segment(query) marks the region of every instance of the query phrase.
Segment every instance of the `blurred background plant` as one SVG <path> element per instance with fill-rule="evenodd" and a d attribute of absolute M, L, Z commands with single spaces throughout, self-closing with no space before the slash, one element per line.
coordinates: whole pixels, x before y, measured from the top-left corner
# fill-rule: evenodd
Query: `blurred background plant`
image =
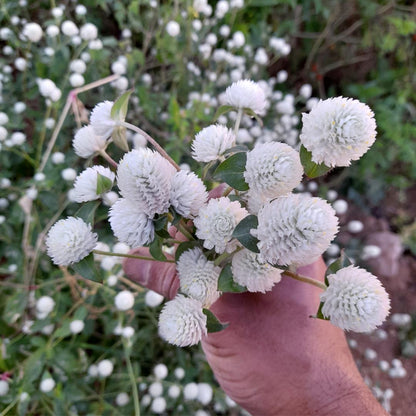
<path fill-rule="evenodd" d="M 99 101 L 114 99 L 128 89 L 133 89 L 128 117 L 159 141 L 182 167 L 198 168 L 190 156 L 190 143 L 197 132 L 211 122 L 221 103 L 221 94 L 231 82 L 248 77 L 260 82 L 270 102 L 263 126 L 245 116 L 238 139 L 240 144 L 279 140 L 296 147 L 301 114 L 311 109 L 318 99 L 340 95 L 355 97 L 372 107 L 378 124 L 378 139 L 370 152 L 348 169 L 336 169 L 321 180 L 305 182 L 303 190 L 329 198 L 340 216 L 343 232 L 327 253 L 328 262 L 344 247 L 358 263 L 365 262 L 385 278 L 384 282 L 393 297 L 393 312 L 408 315 L 406 325 L 389 322 L 382 332 L 353 339 L 352 347 L 363 375 L 367 375 L 378 399 L 395 414 L 408 414 L 413 405 L 409 399 L 411 360 L 398 365 L 398 356 L 414 357 L 414 321 L 408 313 L 416 311 L 415 285 L 409 277 L 416 269 L 415 187 L 416 171 L 415 82 L 416 6 L 407 1 L 372 1 L 336 2 L 328 0 L 130 1 L 125 0 L 47 1 L 2 1 L 0 7 L 0 286 L 1 293 L 0 346 L 0 414 L 137 414 L 136 389 L 140 398 L 142 414 L 238 414 L 242 412 L 218 387 L 199 348 L 177 349 L 163 343 L 157 335 L 156 322 L 162 298 L 124 279 L 118 257 L 96 258 L 102 270 L 103 285 L 70 274 L 67 269 L 55 269 L 44 254 L 43 237 L 60 215 L 95 215 L 101 248 L 123 254 L 130 249 L 121 243 L 112 247 L 107 219 L 108 208 L 118 196 L 108 192 L 103 205 L 89 205 L 80 213 L 70 194 L 76 174 L 92 162 L 78 159 L 71 147 L 75 131 L 88 121 L 89 110 Z M 122 290 L 130 290 L 136 298 L 133 310 L 119 311 L 113 299 Z M 131 146 L 146 146 L 145 137 L 130 135 Z M 217 118 L 223 124 L 237 116 L 232 112 Z M 366 349 L 377 349 L 380 340 L 385 340 L 377 358 Z"/>

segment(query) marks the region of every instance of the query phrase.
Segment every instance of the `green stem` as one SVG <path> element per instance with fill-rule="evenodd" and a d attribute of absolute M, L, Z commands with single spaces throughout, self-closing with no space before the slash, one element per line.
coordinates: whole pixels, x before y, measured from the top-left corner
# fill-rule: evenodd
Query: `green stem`
<path fill-rule="evenodd" d="M 11 402 L 0 414 L 0 416 L 4 416 L 7 415 L 7 414 L 16 404 L 18 400 L 18 398 L 17 398 Z"/>
<path fill-rule="evenodd" d="M 117 162 L 114 161 L 108 153 L 104 150 L 100 150 L 99 153 L 109 164 L 116 168 L 118 167 L 118 166 Z"/>
<path fill-rule="evenodd" d="M 242 117 L 243 113 L 243 108 L 239 108 L 238 111 L 236 120 L 234 128 L 234 134 L 236 138 L 238 133 L 238 132 Z"/>
<path fill-rule="evenodd" d="M 323 283 L 311 278 L 286 270 L 283 274 L 296 280 L 310 284 L 315 286 L 323 290 L 327 290 L 327 286 Z"/>
<path fill-rule="evenodd" d="M 239 247 L 231 253 L 225 252 L 223 253 L 218 257 L 214 260 L 214 265 L 218 266 L 225 260 L 232 257 L 234 254 L 243 249 L 241 248 L 243 247 Z"/>
<path fill-rule="evenodd" d="M 122 257 L 138 259 L 152 261 L 161 261 L 155 259 L 151 257 L 142 256 L 129 254 L 117 253 L 109 252 L 98 250 L 93 250 L 93 253 L 101 255 L 113 256 L 118 257 Z M 163 262 L 166 262 L 175 263 L 175 261 L 173 260 L 168 260 L 168 259 Z"/>
<path fill-rule="evenodd" d="M 50 116 L 52 108 L 52 105 L 48 105 L 45 115 L 43 124 L 42 129 L 38 143 L 36 157 L 36 161 L 38 165 L 42 155 L 42 150 L 46 134 L 46 121 Z"/>
<path fill-rule="evenodd" d="M 231 187 L 227 187 L 224 192 L 222 196 L 225 197 L 229 195 L 233 190 L 233 188 Z"/>
<path fill-rule="evenodd" d="M 186 227 L 184 223 L 183 225 L 183 220 L 182 218 L 178 224 L 176 224 L 177 229 L 189 240 L 193 240 L 195 239 L 191 233 Z"/>
<path fill-rule="evenodd" d="M 140 407 L 138 391 L 137 386 L 137 379 L 134 373 L 130 358 L 129 350 L 127 346 L 126 342 L 123 342 L 126 363 L 132 389 L 134 405 L 135 412 L 135 416 L 140 416 Z"/>

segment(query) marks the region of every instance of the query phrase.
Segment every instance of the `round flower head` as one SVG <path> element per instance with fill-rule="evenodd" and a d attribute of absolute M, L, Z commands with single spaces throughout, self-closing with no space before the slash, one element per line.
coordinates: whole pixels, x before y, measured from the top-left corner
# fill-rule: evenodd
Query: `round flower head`
<path fill-rule="evenodd" d="M 110 225 L 115 236 L 122 242 L 127 244 L 132 247 L 138 247 L 143 246 L 153 241 L 154 237 L 154 226 L 152 220 L 133 202 L 125 198 L 121 198 L 114 203 L 110 209 L 109 214 L 109 219 Z"/>
<path fill-rule="evenodd" d="M 234 83 L 225 90 L 225 104 L 230 105 L 236 108 L 249 108 L 255 113 L 260 115 L 264 113 L 267 102 L 266 101 L 266 97 L 263 90 L 258 84 L 251 80 L 241 80 Z"/>
<path fill-rule="evenodd" d="M 112 135 L 113 130 L 116 125 L 116 121 L 111 116 L 111 110 L 114 102 L 110 101 L 104 101 L 96 105 L 92 111 L 90 117 L 90 121 L 91 125 L 98 136 L 102 136 L 106 139 Z"/>
<path fill-rule="evenodd" d="M 55 380 L 49 377 L 42 380 L 39 387 L 42 393 L 47 393 L 51 391 L 55 388 L 56 382 L 55 384 Z"/>
<path fill-rule="evenodd" d="M 211 199 L 206 206 L 200 209 L 198 217 L 195 218 L 194 222 L 196 229 L 196 234 L 200 239 L 204 240 L 203 246 L 208 249 L 214 249 L 217 253 L 232 252 L 236 247 L 237 242 L 230 242 L 234 230 L 236 226 L 242 219 L 248 215 L 246 209 L 242 208 L 238 201 L 231 202 L 229 198 L 224 197 L 217 199 Z"/>
<path fill-rule="evenodd" d="M 196 135 L 194 140 L 191 145 L 192 149 L 192 157 L 199 162 L 209 162 L 217 159 L 227 150 L 233 147 L 235 143 L 235 136 L 231 129 L 218 124 L 209 126 L 203 129 Z"/>
<path fill-rule="evenodd" d="M 175 173 L 175 168 L 164 158 L 158 153 L 146 148 L 139 149 L 135 149 L 126 154 L 120 162 L 118 167 L 117 176 L 118 185 L 123 196 L 131 201 L 134 201 L 141 210 L 152 219 L 155 214 L 166 213 L 170 205 L 171 184 L 172 178 Z"/>
<path fill-rule="evenodd" d="M 76 133 L 73 142 L 73 146 L 76 154 L 80 157 L 84 158 L 88 158 L 95 153 L 105 149 L 106 145 L 106 139 L 103 137 L 97 135 L 94 129 L 90 126 L 84 126 Z"/>
<path fill-rule="evenodd" d="M 31 22 L 26 24 L 25 25 L 23 29 L 23 35 L 31 42 L 37 42 L 42 38 L 43 32 L 41 27 L 38 23 Z"/>
<path fill-rule="evenodd" d="M 198 215 L 199 210 L 206 203 L 208 196 L 205 186 L 201 179 L 196 176 L 193 172 L 182 171 L 181 170 L 175 174 L 172 180 L 172 185 L 170 201 L 171 205 L 175 208 L 176 212 L 186 218 L 193 218 Z"/>
<path fill-rule="evenodd" d="M 264 293 L 271 290 L 273 288 L 274 284 L 280 282 L 282 270 L 276 268 L 267 263 L 261 261 L 259 255 L 247 249 L 243 249 L 235 254 L 232 259 L 232 266 L 233 280 L 239 284 L 246 287 L 249 292 L 260 292 Z"/>
<path fill-rule="evenodd" d="M 200 341 L 203 335 L 207 335 L 207 330 L 206 325 L 207 319 L 202 310 L 202 304 L 197 300 L 180 295 L 178 295 L 172 300 L 167 302 L 163 308 L 159 316 L 159 334 L 163 339 L 172 344 L 182 347 L 194 345 Z"/>
<path fill-rule="evenodd" d="M 329 317 L 332 323 L 344 330 L 351 330 L 357 332 L 368 332 L 374 330 L 377 326 L 381 325 L 388 315 L 390 308 L 390 301 L 387 293 L 381 283 L 375 276 L 363 269 L 351 265 L 339 270 L 334 274 L 328 276 L 329 287 L 321 295 L 321 300 L 323 303 L 322 312 L 325 317 Z"/>
<path fill-rule="evenodd" d="M 108 178 L 112 184 L 115 178 L 115 174 L 108 168 L 98 165 L 86 169 L 77 177 L 74 184 L 74 188 L 72 196 L 75 201 L 80 203 L 82 202 L 93 201 L 101 196 L 97 193 L 97 186 L 98 174 Z"/>
<path fill-rule="evenodd" d="M 303 173 L 303 168 L 300 159 L 299 153 L 285 143 L 273 142 L 260 144 L 251 151 L 247 153 L 247 160 L 244 175 L 245 179 L 251 190 L 268 198 L 275 198 L 290 193 L 301 181 Z"/>
<path fill-rule="evenodd" d="M 335 212 L 327 202 L 317 197 L 313 198 L 303 194 L 291 194 L 265 204 L 260 210 L 258 216 L 258 227 L 254 233 L 259 240 L 258 247 L 263 259 L 271 264 L 288 265 L 304 265 L 312 263 L 327 249 L 338 231 L 338 221 Z"/>
<path fill-rule="evenodd" d="M 200 248 L 195 248 L 186 251 L 181 255 L 177 263 L 177 270 L 180 283 L 180 290 L 188 296 L 201 302 L 204 307 L 209 307 L 217 300 L 220 294 L 217 290 L 218 283 L 218 279 L 221 269 L 213 264 L 215 262 L 208 261 L 204 254 Z"/>
<path fill-rule="evenodd" d="M 78 262 L 84 258 L 94 249 L 97 242 L 97 235 L 91 231 L 91 225 L 86 223 L 81 218 L 69 217 L 55 223 L 50 229 L 46 239 L 47 253 L 51 257 L 54 264 L 66 266 Z"/>
<path fill-rule="evenodd" d="M 133 293 L 127 290 L 124 290 L 120 292 L 115 296 L 114 301 L 116 308 L 121 311 L 125 311 L 131 309 L 134 305 L 134 303 L 135 299 Z"/>
<path fill-rule="evenodd" d="M 357 100 L 341 97 L 337 97 L 318 102 L 313 108 L 309 114 L 303 114 L 302 119 L 303 125 L 300 139 L 302 143 L 312 154 L 312 160 L 316 163 L 323 163 L 329 166 L 349 166 L 352 160 L 358 160 L 369 148 L 374 142 L 376 138 L 376 124 L 372 110 L 366 105 Z"/>

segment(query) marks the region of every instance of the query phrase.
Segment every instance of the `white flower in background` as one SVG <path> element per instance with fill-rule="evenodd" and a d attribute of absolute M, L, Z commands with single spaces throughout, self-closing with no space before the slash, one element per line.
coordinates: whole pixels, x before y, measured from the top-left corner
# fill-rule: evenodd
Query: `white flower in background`
<path fill-rule="evenodd" d="M 174 372 L 175 377 L 179 380 L 182 380 L 185 376 L 185 370 L 181 367 L 179 367 L 175 369 Z"/>
<path fill-rule="evenodd" d="M 135 333 L 135 329 L 133 327 L 129 326 L 122 328 L 122 332 L 121 334 L 123 338 L 129 339 L 133 337 Z"/>
<path fill-rule="evenodd" d="M 76 170 L 72 168 L 67 168 L 61 171 L 61 176 L 64 180 L 68 181 L 72 181 L 76 179 L 77 174 Z"/>
<path fill-rule="evenodd" d="M 116 121 L 111 116 L 111 110 L 114 103 L 113 101 L 103 101 L 105 102 L 98 103 L 93 109 L 90 116 L 90 123 L 95 132 L 98 136 L 102 136 L 106 138 L 110 137 L 116 125 Z"/>
<path fill-rule="evenodd" d="M 304 113 L 302 117 L 303 124 L 300 139 L 302 143 L 312 154 L 312 160 L 316 163 L 323 163 L 329 166 L 349 166 L 352 160 L 358 160 L 369 148 L 374 142 L 376 138 L 376 124 L 372 110 L 366 105 L 357 100 L 341 97 L 336 97 L 319 102 L 308 114 Z"/>
<path fill-rule="evenodd" d="M 67 20 L 62 23 L 61 28 L 63 34 L 69 37 L 72 37 L 78 34 L 79 33 L 79 29 L 78 28 L 75 24 L 74 22 Z"/>
<path fill-rule="evenodd" d="M 122 242 L 127 244 L 132 247 L 138 247 L 143 246 L 153 241 L 154 237 L 154 226 L 152 220 L 133 202 L 124 198 L 119 198 L 111 207 L 109 213 L 109 219 L 110 225 L 115 236 Z"/>
<path fill-rule="evenodd" d="M 91 125 L 83 127 L 77 131 L 74 138 L 72 143 L 76 154 L 80 157 L 84 158 L 88 158 L 97 152 L 105 149 L 107 142 L 105 137 L 99 136 Z"/>
<path fill-rule="evenodd" d="M 36 302 L 36 310 L 37 318 L 39 319 L 43 319 L 47 317 L 53 310 L 55 307 L 55 301 L 49 296 L 41 296 Z"/>
<path fill-rule="evenodd" d="M 243 249 L 235 254 L 232 259 L 232 266 L 233 280 L 240 285 L 247 287 L 247 290 L 251 292 L 260 292 L 264 293 L 267 291 L 271 290 L 276 283 L 280 282 L 282 270 L 274 267 L 269 264 L 262 261 L 261 260 L 259 255 L 247 249 Z"/>
<path fill-rule="evenodd" d="M 194 140 L 191 145 L 192 149 L 192 157 L 199 162 L 209 162 L 218 159 L 227 150 L 233 147 L 235 143 L 235 136 L 232 130 L 224 126 L 218 124 L 209 126 L 203 129 L 196 135 Z"/>
<path fill-rule="evenodd" d="M 312 93 L 312 86 L 309 84 L 303 84 L 299 90 L 299 95 L 305 99 L 309 99 L 311 97 Z"/>
<path fill-rule="evenodd" d="M 0 125 L 3 125 L 8 123 L 9 122 L 9 118 L 7 114 L 4 112 L 0 112 Z"/>
<path fill-rule="evenodd" d="M 261 255 L 264 260 L 272 264 L 287 265 L 304 265 L 312 263 L 327 249 L 338 231 L 338 220 L 332 207 L 324 200 L 317 197 L 313 198 L 303 194 L 291 194 L 265 204 L 260 210 L 258 216 L 259 225 L 254 233 L 259 240 L 258 246 Z"/>
<path fill-rule="evenodd" d="M 151 397 L 155 397 L 153 398 L 160 397 L 163 393 L 163 386 L 161 382 L 157 381 L 155 382 L 154 382 L 149 386 L 149 390 L 148 390 Z"/>
<path fill-rule="evenodd" d="M 206 316 L 202 310 L 202 304 L 197 300 L 180 295 L 178 295 L 172 300 L 167 302 L 161 312 L 159 318 L 159 335 L 165 340 L 174 345 L 182 347 L 194 345 L 200 341 L 203 335 L 207 334 L 206 324 L 207 320 Z"/>
<path fill-rule="evenodd" d="M 181 390 L 179 386 L 177 385 L 171 385 L 168 390 L 168 396 L 173 399 L 175 399 L 179 397 L 180 396 Z"/>
<path fill-rule="evenodd" d="M 267 103 L 265 94 L 261 87 L 253 81 L 244 79 L 246 80 L 241 80 L 234 83 L 225 90 L 225 104 L 230 105 L 236 108 L 250 108 L 254 113 L 262 115 L 264 113 Z"/>
<path fill-rule="evenodd" d="M 213 397 L 213 390 L 210 384 L 206 383 L 198 383 L 198 389 L 197 400 L 202 404 L 205 406 L 208 405 L 211 401 Z"/>
<path fill-rule="evenodd" d="M 127 290 L 124 290 L 120 292 L 115 296 L 114 301 L 116 308 L 121 311 L 125 311 L 131 309 L 134 305 L 134 301 L 135 301 L 133 293 Z"/>
<path fill-rule="evenodd" d="M 158 153 L 146 148 L 135 149 L 125 154 L 118 167 L 117 176 L 117 182 L 121 192 L 122 196 L 137 204 L 137 208 L 140 209 L 151 218 L 156 214 L 162 214 L 168 211 L 170 205 L 171 187 L 171 182 L 175 172 L 175 168 L 164 158 Z"/>
<path fill-rule="evenodd" d="M 158 364 L 154 367 L 153 372 L 156 378 L 160 380 L 162 380 L 166 378 L 168 374 L 168 369 L 166 365 L 162 363 Z"/>
<path fill-rule="evenodd" d="M 115 401 L 116 405 L 120 407 L 126 406 L 130 400 L 128 393 L 122 392 L 117 394 Z"/>
<path fill-rule="evenodd" d="M 72 196 L 75 201 L 80 203 L 83 202 L 92 201 L 99 198 L 101 196 L 97 192 L 97 187 L 98 175 L 102 175 L 108 179 L 113 183 L 115 178 L 115 174 L 108 168 L 98 165 L 88 168 L 79 174 L 75 181 L 74 186 L 74 191 Z"/>
<path fill-rule="evenodd" d="M 194 400 L 197 398 L 198 394 L 198 386 L 196 383 L 192 382 L 191 383 L 187 383 L 184 387 L 183 393 L 185 401 L 186 400 Z"/>
<path fill-rule="evenodd" d="M 172 180 L 172 185 L 170 201 L 171 204 L 175 209 L 177 213 L 186 218 L 192 218 L 198 215 L 200 208 L 205 205 L 208 198 L 208 194 L 205 186 L 201 179 L 192 172 L 182 171 L 176 172 Z"/>
<path fill-rule="evenodd" d="M 341 215 L 345 214 L 348 210 L 348 202 L 344 200 L 340 199 L 337 199 L 339 200 L 334 201 L 332 205 L 337 214 L 337 215 Z"/>
<path fill-rule="evenodd" d="M 204 307 L 210 307 L 218 298 L 220 294 L 217 290 L 218 280 L 221 270 L 220 268 L 214 265 L 214 262 L 208 260 L 200 248 L 193 248 L 182 253 L 177 262 L 176 266 L 180 283 L 180 290 L 188 296 L 201 302 Z"/>
<path fill-rule="evenodd" d="M 290 193 L 301 181 L 303 173 L 303 168 L 300 159 L 299 153 L 286 144 L 277 142 L 271 142 L 258 145 L 251 151 L 247 153 L 247 160 L 244 175 L 245 179 L 251 190 L 268 198 L 273 198 Z"/>
<path fill-rule="evenodd" d="M 82 332 L 85 326 L 85 323 L 81 320 L 74 320 L 70 322 L 70 330 L 72 334 L 78 334 Z"/>
<path fill-rule="evenodd" d="M 156 307 L 160 305 L 163 302 L 164 298 L 163 296 L 152 290 L 148 290 L 145 295 L 145 304 L 150 307 Z"/>
<path fill-rule="evenodd" d="M 74 73 L 70 75 L 69 80 L 70 85 L 75 88 L 84 85 L 85 81 L 84 77 L 80 74 L 78 73 Z"/>
<path fill-rule="evenodd" d="M 56 384 L 54 380 L 55 379 L 53 379 L 49 377 L 42 380 L 40 384 L 40 388 L 41 392 L 46 393 L 50 392 L 54 389 Z"/>
<path fill-rule="evenodd" d="M 86 65 L 84 61 L 80 59 L 74 59 L 70 64 L 70 70 L 77 73 L 82 74 L 86 71 Z"/>
<path fill-rule="evenodd" d="M 156 397 L 152 402 L 151 407 L 151 411 L 156 414 L 161 414 L 165 412 L 166 408 L 166 402 L 165 398 L 161 397 Z"/>
<path fill-rule="evenodd" d="M 230 242 L 235 228 L 242 219 L 248 215 L 247 209 L 241 207 L 238 201 L 231 202 L 229 198 L 223 197 L 218 199 L 211 199 L 206 206 L 200 209 L 199 215 L 195 218 L 194 222 L 196 229 L 196 234 L 200 239 L 204 240 L 203 246 L 208 249 L 213 249 L 218 253 L 223 253 L 224 251 L 231 252 L 236 248 L 237 242 Z"/>
<path fill-rule="evenodd" d="M 55 25 L 49 25 L 46 29 L 46 33 L 48 37 L 53 38 L 59 35 L 60 31 L 59 27 Z"/>
<path fill-rule="evenodd" d="M 97 242 L 97 235 L 91 231 L 91 225 L 86 223 L 81 218 L 69 217 L 55 223 L 50 229 L 45 242 L 47 247 L 47 254 L 51 257 L 54 264 L 59 265 L 69 265 L 78 262 L 88 255 L 94 248 Z"/>
<path fill-rule="evenodd" d="M 104 378 L 109 376 L 112 374 L 114 367 L 113 363 L 110 360 L 106 359 L 101 361 L 100 361 L 97 366 L 97 372 L 99 376 Z"/>
<path fill-rule="evenodd" d="M 83 40 L 90 41 L 96 39 L 98 35 L 98 31 L 96 26 L 94 24 L 90 23 L 86 23 L 81 27 L 80 31 L 80 35 Z"/>
<path fill-rule="evenodd" d="M 357 332 L 368 332 L 373 330 L 384 322 L 390 310 L 390 300 L 388 295 L 381 283 L 375 276 L 363 269 L 351 265 L 339 270 L 334 274 L 328 276 L 329 287 L 321 295 L 321 301 L 324 302 L 322 309 L 323 316 L 330 318 L 331 323 L 345 330 L 351 330 Z"/>
<path fill-rule="evenodd" d="M 0 397 L 7 395 L 9 391 L 9 385 L 7 381 L 5 380 L 0 380 Z"/>
<path fill-rule="evenodd" d="M 15 59 L 14 64 L 15 68 L 20 71 L 24 71 L 27 67 L 27 61 L 23 58 L 21 57 L 19 57 Z"/>
<path fill-rule="evenodd" d="M 43 32 L 41 27 L 38 23 L 31 22 L 24 25 L 22 34 L 31 42 L 35 42 L 34 43 L 38 42 L 42 38 Z"/>
<path fill-rule="evenodd" d="M 169 21 L 166 26 L 166 31 L 170 37 L 176 37 L 179 35 L 180 31 L 180 25 L 175 21 Z"/>
<path fill-rule="evenodd" d="M 7 129 L 2 126 L 0 126 L 0 142 L 3 142 L 7 137 L 7 133 L 8 135 Z"/>

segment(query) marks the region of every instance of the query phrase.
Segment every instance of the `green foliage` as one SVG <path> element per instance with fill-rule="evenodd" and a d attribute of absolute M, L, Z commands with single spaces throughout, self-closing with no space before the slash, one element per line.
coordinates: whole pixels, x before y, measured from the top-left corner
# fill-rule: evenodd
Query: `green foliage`
<path fill-rule="evenodd" d="M 257 229 L 258 225 L 258 218 L 254 215 L 248 215 L 242 220 L 237 225 L 233 233 L 233 237 L 237 239 L 242 245 L 251 251 L 256 253 L 260 253 L 257 244 L 258 244 L 259 240 L 251 234 L 251 229 Z"/>
<path fill-rule="evenodd" d="M 300 158 L 306 175 L 310 178 L 316 178 L 320 176 L 324 175 L 329 172 L 331 168 L 322 163 L 318 164 L 312 161 L 312 153 L 309 151 L 302 145 L 300 149 Z"/>
<path fill-rule="evenodd" d="M 231 266 L 232 265 L 228 264 L 222 270 L 218 280 L 218 291 L 223 292 L 239 293 L 246 292 L 247 288 L 242 286 L 235 282 L 233 276 Z"/>
<path fill-rule="evenodd" d="M 214 173 L 214 177 L 218 180 L 226 183 L 235 189 L 240 191 L 244 191 L 249 189 L 247 184 L 244 178 L 244 174 L 247 157 L 245 152 L 239 152 L 229 157 L 219 165 L 216 169 Z"/>

